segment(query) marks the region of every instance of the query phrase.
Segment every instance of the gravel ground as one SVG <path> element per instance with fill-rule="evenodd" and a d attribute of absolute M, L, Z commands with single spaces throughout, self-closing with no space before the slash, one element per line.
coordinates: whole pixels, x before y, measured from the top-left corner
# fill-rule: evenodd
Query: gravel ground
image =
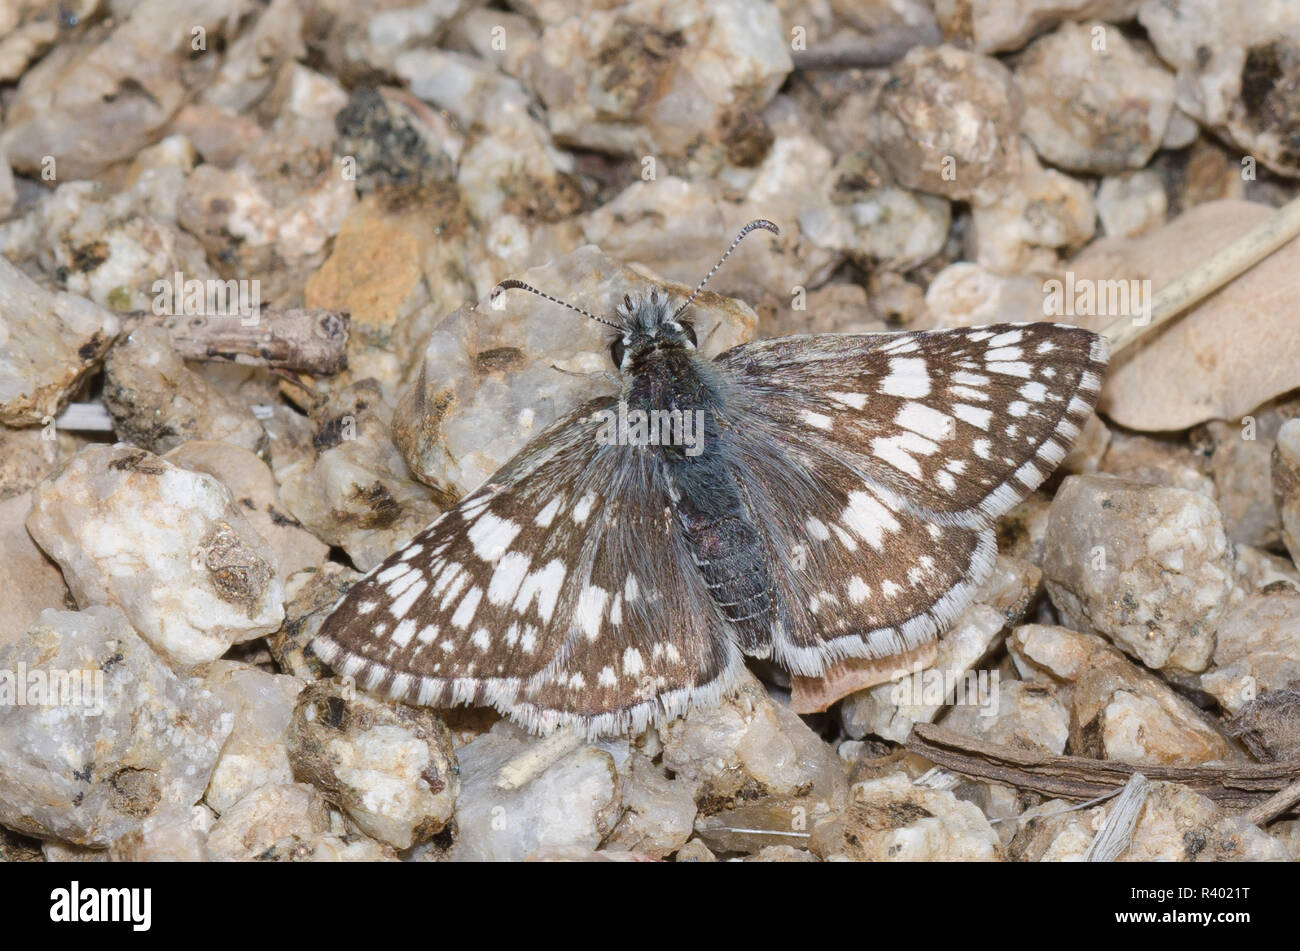
<path fill-rule="evenodd" d="M 536 737 L 488 708 L 436 710 L 389 701 L 329 669 L 309 645 L 340 595 L 582 401 L 614 391 L 604 328 L 522 291 L 491 303 L 496 283 L 514 277 L 601 314 L 651 281 L 685 295 L 750 218 L 774 220 L 782 234 L 747 238 L 696 302 L 699 347 L 708 357 L 751 340 L 790 334 L 930 330 L 1042 319 L 1100 329 L 1150 315 L 1151 296 L 1293 199 L 1300 179 L 1300 7 L 1288 0 L 934 0 L 506 0 L 394 0 L 380 9 L 321 0 L 0 0 L 0 861 L 231 860 L 1071 860 L 1133 820 L 1106 858 L 1187 861 L 1300 859 L 1300 819 L 1249 812 L 1265 795 L 1233 796 L 1223 777 L 1270 770 L 1280 789 L 1300 746 L 1300 243 L 1293 242 L 1114 361 L 1094 412 L 1053 476 L 999 521 L 993 572 L 940 639 L 877 678 L 821 682 L 755 661 L 727 697 L 632 735 Z M 980 773 L 998 754 L 1067 762 L 1076 787 L 1051 787 L 1032 769 Z M 1085 788 L 1113 762 L 1142 770 L 1122 807 Z M 960 761 L 915 744 L 943 737 Z"/>

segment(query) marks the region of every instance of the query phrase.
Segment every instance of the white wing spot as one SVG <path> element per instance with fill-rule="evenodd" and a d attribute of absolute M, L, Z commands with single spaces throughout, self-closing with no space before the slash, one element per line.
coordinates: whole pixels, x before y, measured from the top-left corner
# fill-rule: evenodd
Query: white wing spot
<path fill-rule="evenodd" d="M 848 506 L 844 511 L 842 519 L 848 528 L 878 551 L 883 548 L 883 537 L 885 533 L 897 531 L 900 527 L 890 510 L 875 498 L 863 491 L 850 493 Z"/>
<path fill-rule="evenodd" d="M 971 425 L 983 430 L 988 428 L 992 415 L 990 410 L 965 404 L 954 404 L 953 412 L 955 416 Z"/>
<path fill-rule="evenodd" d="M 831 417 L 824 414 L 814 412 L 809 410 L 804 410 L 801 415 L 802 420 L 808 425 L 817 428 L 828 431 L 832 429 L 832 421 Z"/>
<path fill-rule="evenodd" d="M 805 522 L 805 527 L 809 535 L 815 539 L 821 541 L 829 539 L 830 535 L 829 531 L 824 523 L 815 517 L 811 517 Z"/>
<path fill-rule="evenodd" d="M 571 518 L 576 524 L 581 525 L 585 523 L 596 501 L 596 496 L 592 493 L 588 493 L 581 498 L 575 505 L 571 514 Z"/>
<path fill-rule="evenodd" d="M 520 648 L 523 653 L 528 654 L 532 654 L 535 648 L 537 640 L 536 635 L 538 629 L 530 625 L 524 632 L 520 639 Z"/>
<path fill-rule="evenodd" d="M 1032 402 L 1042 402 L 1047 396 L 1048 391 L 1045 385 L 1037 381 L 1026 382 L 1020 389 L 1019 393 L 1023 398 Z"/>
<path fill-rule="evenodd" d="M 562 504 L 562 499 L 557 496 L 550 501 L 534 518 L 534 524 L 544 528 L 549 527 Z"/>
<path fill-rule="evenodd" d="M 403 618 L 416 600 L 425 590 L 428 586 L 428 582 L 422 579 L 412 585 L 398 598 L 392 602 L 389 608 L 390 613 L 397 619 Z"/>
<path fill-rule="evenodd" d="M 502 519 L 486 511 L 468 530 L 467 536 L 473 547 L 476 555 L 481 559 L 488 562 L 495 562 L 508 550 L 510 545 L 521 530 L 521 526 L 507 519 Z"/>
<path fill-rule="evenodd" d="M 458 605 L 451 619 L 452 625 L 462 630 L 467 629 L 476 611 L 482 596 L 482 588 L 476 586 L 470 589 Z"/>
<path fill-rule="evenodd" d="M 583 630 L 588 639 L 594 641 L 599 637 L 605 607 L 609 597 L 609 592 L 599 586 L 591 585 L 584 588 L 579 596 L 575 618 L 579 627 Z"/>
<path fill-rule="evenodd" d="M 880 393 L 907 398 L 918 398 L 928 396 L 932 387 L 926 360 L 922 358 L 893 357 L 889 362 L 890 372 L 881 382 Z"/>
<path fill-rule="evenodd" d="M 920 403 L 908 402 L 902 406 L 895 418 L 895 423 L 928 439 L 940 441 L 950 438 L 955 433 L 955 424 L 952 418 L 946 414 Z"/>
<path fill-rule="evenodd" d="M 417 627 L 416 622 L 410 619 L 405 619 L 397 625 L 391 635 L 391 639 L 396 646 L 400 648 L 405 648 L 409 643 L 416 631 Z"/>
<path fill-rule="evenodd" d="M 513 600 L 528 571 L 531 561 L 529 557 L 519 552 L 509 552 L 500 559 L 495 568 L 487 592 L 488 601 L 497 606 L 504 606 Z"/>
<path fill-rule="evenodd" d="M 527 574 L 512 607 L 518 614 L 524 614 L 535 597 L 537 601 L 537 611 L 542 620 L 549 623 L 567 571 L 563 563 L 554 558 L 542 568 Z"/>

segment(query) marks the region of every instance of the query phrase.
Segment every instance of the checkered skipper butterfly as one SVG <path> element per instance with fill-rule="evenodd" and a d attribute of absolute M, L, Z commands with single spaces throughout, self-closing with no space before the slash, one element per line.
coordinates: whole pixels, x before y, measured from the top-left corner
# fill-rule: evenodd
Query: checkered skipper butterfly
<path fill-rule="evenodd" d="M 662 291 L 625 299 L 610 322 L 513 280 L 497 288 L 521 287 L 614 327 L 611 354 L 622 376 L 620 393 L 588 402 L 551 426 L 483 484 L 352 587 L 324 623 L 312 647 L 329 665 L 373 691 L 420 705 L 489 704 L 535 731 L 573 724 L 591 735 L 637 730 L 718 698 L 735 683 L 745 657 L 771 658 L 794 673 L 815 677 L 840 658 L 889 657 L 933 640 L 969 602 L 997 553 L 992 522 L 1041 483 L 1066 452 L 1097 399 L 1107 357 L 1105 338 L 1075 327 L 1038 323 L 905 333 L 789 336 L 743 344 L 706 361 L 683 313 L 746 233 L 775 224 L 751 221 L 684 304 L 673 308 Z M 672 440 L 601 439 L 614 412 L 699 419 L 695 451 Z"/>

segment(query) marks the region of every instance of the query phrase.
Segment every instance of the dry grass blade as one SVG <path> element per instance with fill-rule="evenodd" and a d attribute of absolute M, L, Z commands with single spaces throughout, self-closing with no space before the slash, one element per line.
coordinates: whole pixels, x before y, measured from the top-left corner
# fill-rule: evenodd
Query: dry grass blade
<path fill-rule="evenodd" d="M 1157 291 L 1152 299 L 1150 320 L 1143 324 L 1136 323 L 1131 317 L 1122 317 L 1110 324 L 1103 332 L 1110 340 L 1112 354 L 1117 354 L 1246 271 L 1300 234 L 1300 198 L 1296 198 L 1281 208 L 1262 224 L 1224 247 L 1199 265 Z"/>

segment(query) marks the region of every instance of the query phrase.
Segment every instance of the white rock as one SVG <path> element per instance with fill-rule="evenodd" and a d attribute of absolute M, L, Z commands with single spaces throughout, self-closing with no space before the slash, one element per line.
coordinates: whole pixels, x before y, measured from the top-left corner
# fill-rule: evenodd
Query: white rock
<path fill-rule="evenodd" d="M 853 802 L 843 813 L 826 819 L 813 828 L 808 850 L 822 859 L 848 861 L 990 861 L 1000 859 L 998 836 L 977 806 L 957 799 L 951 791 L 915 786 L 904 773 L 896 773 L 854 785 Z"/>
<path fill-rule="evenodd" d="M 24 638 L 0 650 L 0 810 L 0 823 L 27 834 L 101 848 L 148 823 L 187 820 L 208 781 L 234 718 L 196 682 L 179 680 L 143 642 L 117 608 L 98 606 L 79 612 L 47 610 Z M 52 684 L 54 676 L 83 688 L 77 696 L 60 691 L 59 704 L 38 703 L 33 686 L 41 682 Z"/>
<path fill-rule="evenodd" d="M 295 700 L 304 685 L 298 678 L 273 674 L 229 661 L 217 661 L 207 669 L 203 685 L 235 715 L 235 728 L 224 745 L 203 799 L 218 813 L 223 813 L 242 797 L 260 786 L 292 783 L 294 778 L 286 747 L 286 733 L 292 716 Z"/>
<path fill-rule="evenodd" d="M 1214 631 L 1234 591 L 1233 557 L 1218 510 L 1210 499 L 1188 490 L 1147 485 L 1099 475 L 1067 477 L 1052 503 L 1044 564 L 1044 579 L 1051 598 L 1069 627 L 1102 634 L 1150 667 L 1199 672 L 1208 666 L 1214 647 Z"/>
<path fill-rule="evenodd" d="M 428 841 L 443 829 L 452 816 L 459 788 L 458 771 L 450 734 L 441 719 L 431 710 L 375 700 L 329 681 L 319 681 L 309 686 L 298 699 L 288 739 L 289 755 L 296 777 L 313 782 L 341 807 L 363 832 L 400 850 Z"/>
<path fill-rule="evenodd" d="M 65 292 L 52 293 L 42 288 L 0 256 L 0 423 L 12 426 L 38 425 L 58 413 L 72 391 L 78 386 L 121 328 L 116 316 L 88 300 Z"/>
<path fill-rule="evenodd" d="M 620 781 L 614 755 L 598 746 L 583 745 L 554 762 L 517 788 L 501 789 L 496 782 L 501 768 L 539 742 L 506 722 L 499 722 L 488 732 L 456 751 L 461 767 L 461 791 L 456 807 L 457 838 L 449 856 L 456 861 L 518 861 L 541 849 L 595 848 L 615 826 L 621 810 Z"/>
<path fill-rule="evenodd" d="M 683 718 L 666 723 L 659 731 L 664 743 L 663 764 L 676 775 L 701 785 L 702 793 L 714 799 L 730 799 L 747 788 L 759 787 L 772 796 L 809 796 L 838 808 L 846 798 L 847 780 L 843 765 L 832 749 L 793 712 L 771 699 L 766 690 L 751 676 L 747 676 L 738 690 L 717 706 L 694 709 Z"/>
<path fill-rule="evenodd" d="M 277 577 L 275 555 L 244 517 L 225 486 L 210 476 L 182 469 L 142 449 L 103 445 L 86 448 L 37 489 L 27 527 L 40 546 L 59 564 L 77 602 L 82 606 L 111 603 L 121 608 L 138 632 L 179 669 L 217 659 L 233 644 L 276 631 L 283 618 L 283 587 Z"/>
<path fill-rule="evenodd" d="M 522 65 L 524 77 L 546 107 L 548 121 L 558 140 L 586 148 L 626 155 L 684 155 L 701 137 L 724 143 L 738 114 L 757 111 L 773 96 L 792 68 L 788 40 L 775 7 L 738 0 L 687 0 L 667 4 L 653 0 L 633 0 L 614 9 L 591 9 L 544 27 L 535 56 Z"/>
<path fill-rule="evenodd" d="M 1150 170 L 1142 170 L 1130 174 L 1109 176 L 1103 179 L 1096 194 L 1096 202 L 1099 218 L 1105 235 L 1136 236 L 1164 224 L 1167 211 L 1167 198 L 1163 182 L 1157 173 Z"/>

